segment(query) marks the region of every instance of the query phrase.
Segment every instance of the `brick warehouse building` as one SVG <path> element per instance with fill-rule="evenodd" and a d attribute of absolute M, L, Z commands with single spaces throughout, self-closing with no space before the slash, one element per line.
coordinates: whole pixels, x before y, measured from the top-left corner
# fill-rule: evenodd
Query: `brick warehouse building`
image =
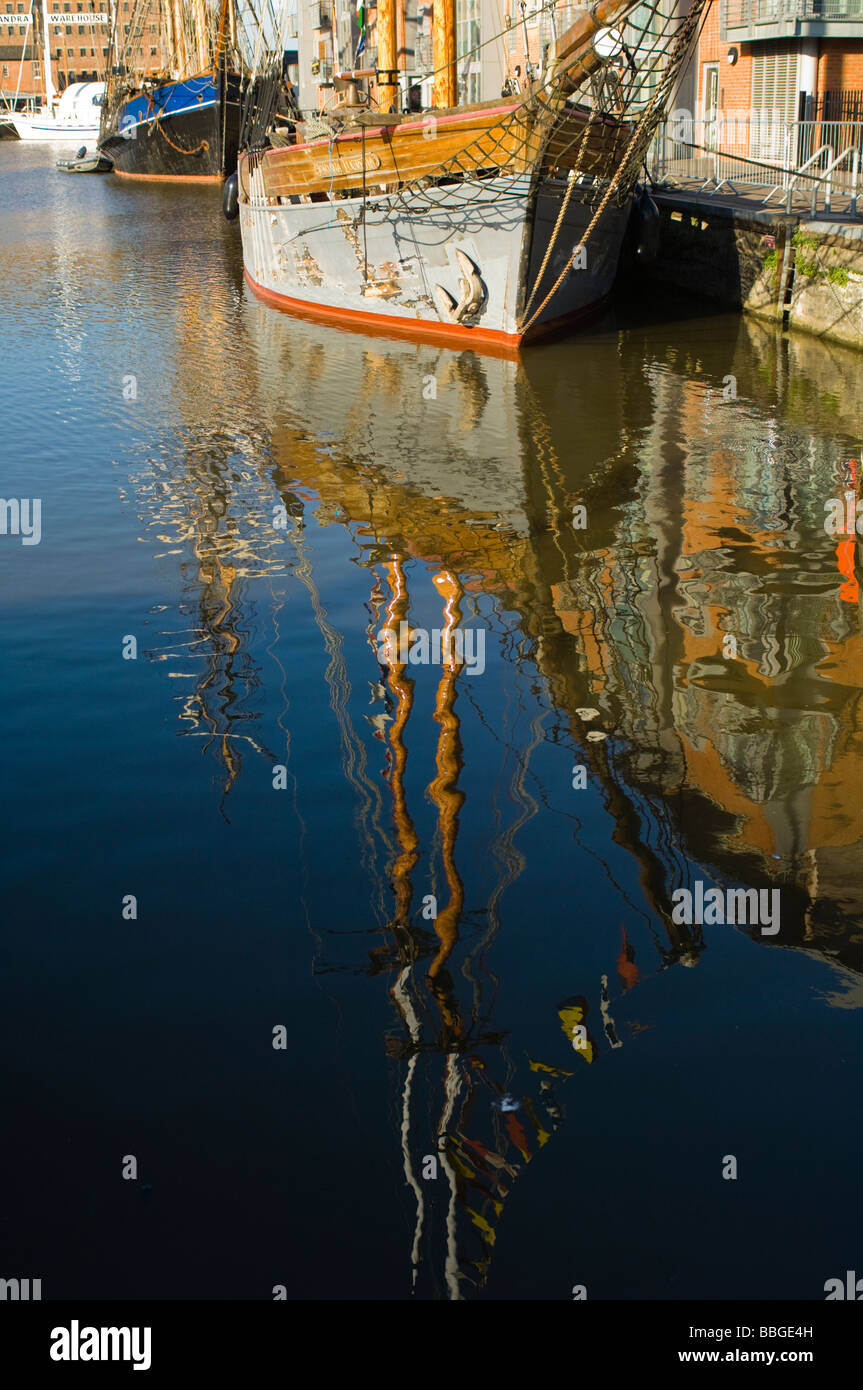
<path fill-rule="evenodd" d="M 797 121 L 863 121 L 863 0 L 711 0 L 698 45 L 697 58 L 698 117 L 744 120 L 752 112 L 775 113 L 775 124 Z M 766 130 L 753 139 L 752 155 L 768 158 L 780 153 L 778 136 Z"/>
<path fill-rule="evenodd" d="M 42 21 L 41 6 L 33 6 L 33 20 L 25 27 L 30 5 L 17 0 L 15 4 L 6 5 L 0 0 L 0 10 L 7 19 L 13 10 L 22 15 L 22 25 L 0 26 L 0 90 L 11 99 L 17 90 L 21 98 L 41 98 L 44 91 Z M 110 25 L 106 23 L 83 23 L 48 25 L 53 76 L 56 88 L 61 91 L 72 82 L 102 79 L 107 61 Z M 49 13 L 108 14 L 108 6 L 97 0 L 77 0 L 73 3 L 49 0 Z"/>
<path fill-rule="evenodd" d="M 87 21 L 86 15 L 110 16 L 111 6 L 103 0 L 48 0 L 50 52 L 54 84 L 59 92 L 73 82 L 103 80 L 109 60 L 110 22 Z M 0 94 L 11 102 L 17 91 L 19 100 L 41 98 L 44 93 L 42 18 L 41 4 L 32 6 L 19 0 L 6 4 L 0 0 L 0 13 L 4 19 L 21 16 L 20 23 L 0 25 Z M 160 70 L 163 62 L 163 38 L 161 29 L 159 0 L 152 0 L 149 14 L 144 15 L 135 49 L 128 56 L 128 65 L 136 71 Z M 119 43 L 129 36 L 132 0 L 118 0 Z M 76 22 L 49 23 L 51 14 L 73 15 Z"/>
<path fill-rule="evenodd" d="M 34 28 L 30 4 L 25 4 L 18 0 L 14 3 L 4 3 L 0 0 L 0 11 L 4 20 L 9 20 L 14 13 L 21 16 L 20 24 L 0 23 L 0 98 L 11 101 L 20 87 L 20 97 L 40 96 L 42 91 L 42 81 L 38 34 Z"/>

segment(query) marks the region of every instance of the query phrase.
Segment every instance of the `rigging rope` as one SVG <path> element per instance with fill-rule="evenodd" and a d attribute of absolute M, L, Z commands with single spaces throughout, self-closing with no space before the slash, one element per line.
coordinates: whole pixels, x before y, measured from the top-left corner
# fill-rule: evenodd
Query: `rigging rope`
<path fill-rule="evenodd" d="M 580 248 L 584 248 L 618 186 L 631 171 L 634 151 L 639 150 L 639 161 L 646 151 L 650 136 L 661 118 L 669 92 L 681 63 L 688 52 L 692 32 L 700 17 L 701 6 L 695 5 L 673 40 L 671 57 L 659 85 L 639 118 L 623 156 L 580 242 Z M 530 306 L 555 245 L 563 220 L 563 213 L 575 182 L 572 178 L 540 270 L 524 310 L 525 315 Z M 535 323 L 570 272 L 572 263 L 568 260 L 542 302 L 528 320 L 520 323 L 520 329 L 524 334 Z M 648 138 L 644 139 L 645 130 Z"/>
<path fill-rule="evenodd" d="M 625 156 L 599 204 L 580 242 L 580 248 L 584 248 L 606 207 L 616 187 L 627 167 L 627 160 Z M 540 316 L 571 270 L 571 262 L 567 261 L 555 282 L 529 320 L 519 325 L 522 332 L 526 332 Z M 525 312 L 529 308 L 557 239 L 563 217 L 563 207 L 547 249 L 540 272 L 537 276 Z M 649 107 L 634 130 L 627 152 L 627 156 L 640 136 L 641 128 L 649 114 Z M 568 194 L 576 181 L 572 180 Z"/>

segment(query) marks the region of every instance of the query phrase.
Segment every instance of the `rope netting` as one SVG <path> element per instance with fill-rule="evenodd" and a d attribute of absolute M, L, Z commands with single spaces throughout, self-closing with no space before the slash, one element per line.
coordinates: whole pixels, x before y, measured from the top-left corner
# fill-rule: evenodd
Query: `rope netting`
<path fill-rule="evenodd" d="M 523 190 L 526 173 L 529 180 L 545 179 L 559 171 L 567 186 L 557 195 L 570 200 L 575 182 L 581 203 L 624 202 L 630 193 L 653 135 L 664 113 L 708 0 L 696 0 L 683 20 L 676 12 L 676 0 L 651 0 L 635 5 L 611 34 L 611 55 L 600 68 L 590 71 L 584 58 L 563 69 L 552 63 L 546 76 L 533 84 L 515 109 L 415 183 L 405 180 L 388 206 L 409 202 L 412 215 L 421 212 L 422 192 L 432 186 L 436 187 L 435 209 L 442 207 L 440 189 L 450 207 L 474 201 L 476 180 L 494 177 L 497 196 L 506 197 L 508 181 L 514 190 Z M 434 110 L 425 113 L 425 119 L 434 120 Z"/>
<path fill-rule="evenodd" d="M 408 213 L 412 216 L 476 206 L 477 181 L 494 176 L 493 200 L 529 196 L 542 184 L 544 196 L 558 197 L 560 205 L 552 233 L 520 316 L 520 329 L 525 333 L 539 318 L 572 269 L 569 257 L 537 307 L 530 314 L 574 197 L 590 215 L 578 247 L 584 249 L 608 206 L 622 204 L 630 197 L 653 136 L 663 116 L 686 61 L 708 0 L 695 0 L 684 19 L 675 13 L 675 0 L 649 0 L 634 7 L 608 36 L 608 61 L 597 69 L 594 49 L 589 67 L 584 56 L 571 66 L 551 64 L 546 79 L 535 83 L 518 107 L 416 183 L 402 183 L 383 209 L 373 203 L 369 210 L 382 221 Z M 433 204 L 425 190 L 436 189 Z"/>

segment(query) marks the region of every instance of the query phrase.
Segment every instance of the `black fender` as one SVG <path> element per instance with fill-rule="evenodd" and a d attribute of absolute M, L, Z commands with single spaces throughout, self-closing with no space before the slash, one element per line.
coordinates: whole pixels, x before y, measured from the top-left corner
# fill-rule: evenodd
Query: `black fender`
<path fill-rule="evenodd" d="M 655 260 L 659 254 L 660 232 L 660 212 L 646 185 L 642 185 L 639 189 L 635 201 L 636 245 L 636 260 L 648 262 Z"/>
<path fill-rule="evenodd" d="M 229 222 L 235 220 L 239 213 L 239 200 L 238 175 L 236 171 L 225 181 L 222 198 L 222 209 L 225 217 Z"/>

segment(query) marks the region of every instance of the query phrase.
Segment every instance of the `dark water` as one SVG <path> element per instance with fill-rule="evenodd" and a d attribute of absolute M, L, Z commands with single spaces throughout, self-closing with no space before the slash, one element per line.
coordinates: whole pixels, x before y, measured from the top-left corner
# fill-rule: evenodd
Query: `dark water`
<path fill-rule="evenodd" d="M 863 662 L 854 542 L 824 532 L 825 501 L 857 487 L 863 359 L 736 319 L 663 303 L 625 304 L 589 335 L 509 361 L 365 337 L 298 322 L 259 305 L 243 286 L 238 231 L 221 220 L 218 193 L 55 174 L 48 149 L 2 144 L 3 364 L 0 385 L 4 498 L 41 498 L 41 543 L 0 535 L 4 689 L 2 1276 L 41 1277 L 44 1298 L 270 1299 L 281 1284 L 290 1298 L 565 1299 L 582 1283 L 590 1298 L 814 1298 L 863 1259 L 859 1219 L 863 882 Z M 484 634 L 484 670 L 380 661 L 376 635 L 391 621 L 439 629 L 449 620 Z M 675 924 L 672 893 L 695 885 L 780 889 L 781 926 Z"/>

